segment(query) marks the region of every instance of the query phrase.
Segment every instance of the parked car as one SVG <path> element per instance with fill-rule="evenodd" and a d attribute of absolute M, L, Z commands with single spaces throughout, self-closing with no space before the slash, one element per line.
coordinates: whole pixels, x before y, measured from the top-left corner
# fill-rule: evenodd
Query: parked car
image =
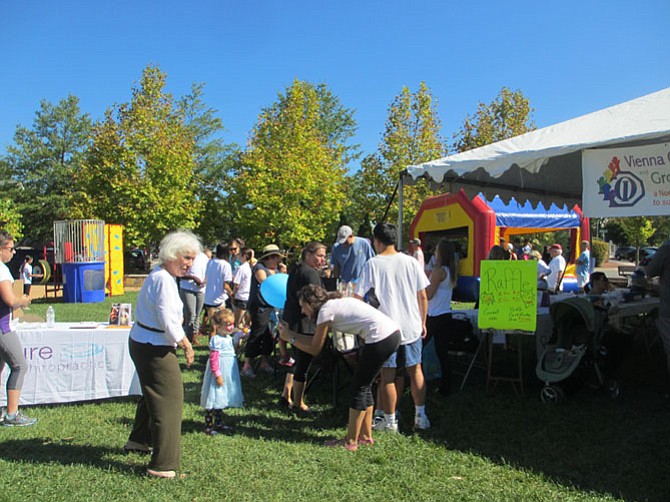
<path fill-rule="evenodd" d="M 614 258 L 617 260 L 626 260 L 633 261 L 635 256 L 636 248 L 632 246 L 620 246 L 616 249 Z"/>
<path fill-rule="evenodd" d="M 142 274 L 147 272 L 149 263 L 143 249 L 135 248 L 124 252 L 124 269 L 125 273 L 138 273 Z"/>

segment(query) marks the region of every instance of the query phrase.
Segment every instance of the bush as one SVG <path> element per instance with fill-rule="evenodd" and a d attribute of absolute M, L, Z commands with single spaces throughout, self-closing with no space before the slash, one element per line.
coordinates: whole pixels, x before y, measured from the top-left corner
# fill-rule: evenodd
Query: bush
<path fill-rule="evenodd" d="M 591 246 L 591 253 L 593 258 L 595 258 L 595 266 L 599 266 L 608 261 L 609 257 L 609 246 L 607 242 L 597 239 L 593 239 Z"/>

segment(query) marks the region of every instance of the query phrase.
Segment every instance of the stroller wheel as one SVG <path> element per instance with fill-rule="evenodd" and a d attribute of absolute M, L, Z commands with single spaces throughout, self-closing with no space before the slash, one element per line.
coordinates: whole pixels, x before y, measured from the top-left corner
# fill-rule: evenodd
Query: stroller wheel
<path fill-rule="evenodd" d="M 558 404 L 564 400 L 565 396 L 565 392 L 561 387 L 557 386 L 547 385 L 541 391 L 540 396 L 543 403 L 550 404 Z"/>
<path fill-rule="evenodd" d="M 620 393 L 620 388 L 617 381 L 613 379 L 608 379 L 605 386 L 606 391 L 607 391 L 612 399 L 616 399 L 619 397 Z"/>

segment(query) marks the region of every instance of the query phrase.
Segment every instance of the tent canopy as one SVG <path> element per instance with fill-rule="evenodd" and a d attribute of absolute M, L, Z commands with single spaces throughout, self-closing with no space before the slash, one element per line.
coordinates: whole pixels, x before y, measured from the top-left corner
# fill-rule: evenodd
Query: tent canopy
<path fill-rule="evenodd" d="M 455 193 L 461 188 L 472 198 L 481 191 L 488 200 L 498 194 L 505 202 L 514 196 L 519 200 L 529 200 L 534 207 L 538 202 L 574 205 L 582 203 L 582 150 L 596 148 L 643 145 L 670 142 L 670 87 L 657 92 L 605 109 L 489 145 L 408 168 L 402 177 L 402 183 L 412 183 L 423 177 L 443 190 Z"/>

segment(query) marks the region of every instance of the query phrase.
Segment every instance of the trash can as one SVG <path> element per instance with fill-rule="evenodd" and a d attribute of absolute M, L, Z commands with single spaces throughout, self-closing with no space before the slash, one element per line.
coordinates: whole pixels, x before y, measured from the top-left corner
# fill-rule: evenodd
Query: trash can
<path fill-rule="evenodd" d="M 66 303 L 88 303 L 103 302 L 105 298 L 105 283 L 104 262 L 85 262 L 81 263 L 62 263 L 63 285 L 63 301 Z"/>

